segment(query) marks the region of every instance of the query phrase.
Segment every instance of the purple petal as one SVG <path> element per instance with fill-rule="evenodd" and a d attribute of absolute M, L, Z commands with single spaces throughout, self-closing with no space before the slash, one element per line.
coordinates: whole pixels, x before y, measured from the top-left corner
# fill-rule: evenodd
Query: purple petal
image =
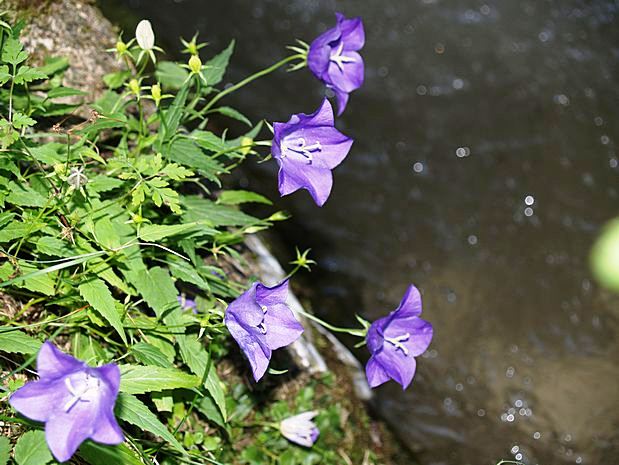
<path fill-rule="evenodd" d="M 260 306 L 264 305 L 267 306 L 273 305 L 279 303 L 286 303 L 288 296 L 288 280 L 285 280 L 280 283 L 272 287 L 267 287 L 261 283 L 257 283 L 255 297 L 256 303 Z"/>
<path fill-rule="evenodd" d="M 394 311 L 398 313 L 398 318 L 408 316 L 419 316 L 422 312 L 422 303 L 421 296 L 419 290 L 415 286 L 411 284 L 408 288 L 401 301 L 397 309 Z"/>
<path fill-rule="evenodd" d="M 380 364 L 383 369 L 388 376 L 400 384 L 401 384 L 404 390 L 410 385 L 414 376 L 416 368 L 416 362 L 414 357 L 410 354 L 407 356 L 403 354 L 401 350 L 396 350 L 396 348 L 389 343 L 385 343 L 383 350 L 379 351 L 374 357 L 376 361 Z"/>
<path fill-rule="evenodd" d="M 348 154 L 354 141 L 350 138 L 346 136 L 333 127 L 328 127 L 324 126 L 310 129 L 304 131 L 306 138 L 320 142 L 322 149 L 314 155 L 311 166 L 314 168 L 323 168 L 334 169 L 343 161 Z"/>
<path fill-rule="evenodd" d="M 45 429 L 46 441 L 53 455 L 60 463 L 69 460 L 76 451 L 82 442 L 92 436 L 98 419 L 96 403 L 78 402 L 69 412 L 65 412 L 61 409 L 57 409 L 54 415 L 46 422 Z"/>
<path fill-rule="evenodd" d="M 52 379 L 64 376 L 75 371 L 83 369 L 87 364 L 73 357 L 58 350 L 50 341 L 46 341 L 41 347 L 37 356 L 37 371 L 40 378 L 43 379 L 47 378 Z"/>
<path fill-rule="evenodd" d="M 225 318 L 225 323 L 231 335 L 236 341 L 244 353 L 250 364 L 255 381 L 258 381 L 265 373 L 271 357 L 271 350 L 263 343 L 258 339 L 259 335 L 251 333 L 237 322 L 236 316 L 232 313 L 227 312 Z"/>
<path fill-rule="evenodd" d="M 337 116 L 341 116 L 341 115 L 344 111 L 347 105 L 349 98 L 349 93 L 336 88 L 332 87 L 333 92 L 334 91 L 337 102 L 338 108 Z"/>
<path fill-rule="evenodd" d="M 408 350 L 410 356 L 418 356 L 424 353 L 431 343 L 433 335 L 433 327 L 429 322 L 417 317 L 409 317 L 404 319 L 398 318 L 393 319 L 387 326 L 384 331 L 384 336 L 389 337 L 396 337 L 403 334 L 409 334 L 410 336 L 407 341 L 402 342 Z"/>
<path fill-rule="evenodd" d="M 93 440 L 97 442 L 109 445 L 114 445 L 122 443 L 124 440 L 124 436 L 120 427 L 117 422 L 113 413 L 107 412 L 100 414 L 98 420 L 95 425 L 95 430 L 90 437 Z"/>
<path fill-rule="evenodd" d="M 351 50 L 355 51 L 363 48 L 365 41 L 365 36 L 363 23 L 360 17 L 350 19 L 346 19 L 341 13 L 336 13 L 338 23 L 341 33 L 341 39 L 344 43 L 344 50 Z"/>
<path fill-rule="evenodd" d="M 302 188 L 303 186 L 302 182 L 296 178 L 286 175 L 286 172 L 280 167 L 278 174 L 278 189 L 282 197 L 283 196 L 288 195 Z"/>
<path fill-rule="evenodd" d="M 255 327 L 261 323 L 263 319 L 263 313 L 256 301 L 256 289 L 258 284 L 254 283 L 249 289 L 232 302 L 229 305 L 226 310 L 226 317 L 230 314 L 234 314 L 235 317 L 239 322 L 249 326 Z"/>
<path fill-rule="evenodd" d="M 322 102 L 321 105 L 317 111 L 309 115 L 302 113 L 294 116 L 298 116 L 298 123 L 305 127 L 320 126 L 328 126 L 333 127 L 335 123 L 334 120 L 333 108 L 329 101 L 325 98 Z"/>
<path fill-rule="evenodd" d="M 308 67 L 316 77 L 322 80 L 323 76 L 326 72 L 328 67 L 331 50 L 331 43 L 338 40 L 341 36 L 339 25 L 326 31 L 315 39 L 311 44 L 308 54 Z"/>
<path fill-rule="evenodd" d="M 320 207 L 324 205 L 330 194 L 332 188 L 333 182 L 332 174 L 330 169 L 326 169 L 312 168 L 304 170 L 296 167 L 290 167 L 292 168 L 287 170 L 287 174 L 292 178 L 293 182 L 301 183 L 304 189 L 308 190 L 315 202 Z"/>
<path fill-rule="evenodd" d="M 29 382 L 12 394 L 9 400 L 10 405 L 17 411 L 24 416 L 32 420 L 44 422 L 52 415 L 54 406 L 63 405 L 68 395 L 62 379 L 47 381 L 37 381 Z"/>
<path fill-rule="evenodd" d="M 267 346 L 273 350 L 289 345 L 300 337 L 303 332 L 303 327 L 296 319 L 288 306 L 281 304 L 269 306 L 264 317 L 264 323 L 267 331 L 265 335 Z"/>
<path fill-rule="evenodd" d="M 120 371 L 119 367 L 115 364 L 111 363 L 93 369 L 97 377 L 101 379 L 108 385 L 109 391 L 113 397 L 111 402 L 115 402 L 116 397 L 119 390 L 120 384 Z M 113 409 L 113 403 L 112 404 L 109 409 Z"/>
<path fill-rule="evenodd" d="M 328 81 L 335 87 L 345 92 L 351 92 L 361 87 L 364 81 L 364 63 L 360 55 L 357 52 L 352 51 L 343 53 L 342 56 L 348 57 L 354 60 L 353 62 L 345 63 L 341 67 L 332 61 L 328 64 Z"/>
<path fill-rule="evenodd" d="M 390 378 L 383 368 L 373 355 L 368 361 L 366 365 L 366 375 L 368 382 L 369 386 L 372 388 L 376 387 L 388 381 Z"/>
<path fill-rule="evenodd" d="M 367 344 L 368 348 L 372 354 L 382 349 L 383 343 L 384 342 L 383 335 L 383 329 L 386 323 L 390 321 L 390 317 L 388 316 L 379 319 L 373 322 L 370 326 L 366 339 Z"/>

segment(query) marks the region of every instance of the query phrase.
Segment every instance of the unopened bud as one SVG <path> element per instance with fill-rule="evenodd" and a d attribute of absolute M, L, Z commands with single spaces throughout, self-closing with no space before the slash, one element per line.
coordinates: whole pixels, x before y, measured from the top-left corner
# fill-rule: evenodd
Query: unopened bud
<path fill-rule="evenodd" d="M 155 84 L 151 86 L 151 95 L 157 106 L 159 103 L 161 99 L 161 88 L 159 84 Z"/>
<path fill-rule="evenodd" d="M 188 63 L 189 68 L 193 74 L 199 74 L 201 70 L 202 66 L 202 63 L 198 55 L 192 55 L 189 60 Z"/>
<path fill-rule="evenodd" d="M 240 151 L 242 155 L 246 155 L 251 151 L 253 144 L 253 139 L 249 137 L 242 137 L 241 140 L 241 147 Z"/>
<path fill-rule="evenodd" d="M 136 95 L 140 96 L 140 86 L 139 82 L 135 79 L 131 79 L 129 83 L 129 87 L 131 91 L 132 92 Z"/>
<path fill-rule="evenodd" d="M 118 55 L 122 55 L 127 52 L 127 44 L 125 43 L 121 40 L 119 40 L 116 44 L 116 50 Z"/>

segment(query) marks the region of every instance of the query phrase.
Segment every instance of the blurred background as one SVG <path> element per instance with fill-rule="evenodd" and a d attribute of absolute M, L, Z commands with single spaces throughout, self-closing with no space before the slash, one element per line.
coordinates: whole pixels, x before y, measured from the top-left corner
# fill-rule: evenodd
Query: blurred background
<path fill-rule="evenodd" d="M 329 202 L 320 210 L 303 190 L 277 203 L 294 216 L 275 230 L 289 249 L 311 247 L 319 266 L 305 279 L 314 311 L 326 320 L 343 325 L 355 325 L 354 312 L 373 320 L 394 309 L 410 282 L 423 291 L 425 318 L 433 323 L 436 336 L 429 350 L 419 361 L 416 379 L 406 392 L 393 382 L 377 389 L 373 410 L 388 422 L 423 465 L 454 464 L 493 464 L 503 458 L 531 464 L 612 464 L 619 458 L 619 300 L 595 284 L 588 267 L 588 253 L 603 223 L 616 214 L 619 195 L 619 117 L 619 1 L 604 0 L 466 0 L 364 0 L 332 1 L 298 0 L 107 0 L 98 2 L 108 17 L 124 28 L 129 39 L 139 18 L 151 19 L 159 44 L 172 53 L 180 49 L 179 35 L 188 39 L 196 32 L 211 45 L 202 51 L 203 61 L 226 46 L 233 37 L 238 40 L 226 80 L 231 83 L 286 56 L 284 46 L 299 38 L 308 42 L 335 23 L 334 11 L 363 18 L 366 31 L 366 84 L 353 94 L 337 128 L 356 140 L 347 161 L 334 171 L 335 183 Z M 324 89 L 308 70 L 290 74 L 280 72 L 241 91 L 226 101 L 255 120 L 286 121 L 291 113 L 315 111 Z M 249 162 L 240 186 L 277 198 L 276 164 Z M 364 362 L 365 348 L 357 352 Z"/>

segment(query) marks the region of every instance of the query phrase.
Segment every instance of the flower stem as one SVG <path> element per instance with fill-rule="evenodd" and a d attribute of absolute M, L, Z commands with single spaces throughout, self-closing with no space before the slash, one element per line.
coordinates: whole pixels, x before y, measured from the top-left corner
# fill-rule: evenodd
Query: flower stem
<path fill-rule="evenodd" d="M 222 98 L 261 77 L 267 75 L 288 63 L 297 59 L 305 59 L 304 54 L 296 54 L 287 57 L 274 64 L 269 67 L 255 73 L 251 75 L 239 82 L 223 90 L 207 103 L 192 119 L 195 119 L 202 116 Z"/>
<path fill-rule="evenodd" d="M 361 331 L 357 329 L 347 328 L 338 327 L 330 324 L 322 320 L 314 315 L 307 312 L 301 309 L 296 309 L 295 311 L 300 314 L 312 321 L 319 324 L 332 332 L 336 332 L 349 334 L 354 336 L 361 337 L 365 338 L 365 331 Z"/>

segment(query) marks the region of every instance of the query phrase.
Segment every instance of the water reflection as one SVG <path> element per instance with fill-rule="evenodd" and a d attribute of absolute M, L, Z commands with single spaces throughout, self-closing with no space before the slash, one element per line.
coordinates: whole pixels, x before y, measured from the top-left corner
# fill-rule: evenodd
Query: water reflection
<path fill-rule="evenodd" d="M 240 39 L 229 79 L 234 80 L 283 56 L 283 46 L 297 37 L 308 40 L 332 25 L 334 9 L 364 17 L 368 39 L 363 53 L 367 66 L 366 85 L 351 96 L 349 107 L 339 123 L 340 130 L 358 139 L 347 162 L 335 171 L 333 196 L 323 209 L 317 209 L 305 192 L 284 201 L 296 220 L 279 230 L 293 244 L 311 248 L 323 267 L 311 278 L 317 312 L 336 323 L 352 323 L 354 310 L 372 319 L 394 309 L 408 283 L 414 282 L 424 291 L 425 317 L 434 323 L 436 339 L 420 363 L 413 387 L 404 393 L 393 383 L 378 389 L 377 407 L 425 464 L 491 464 L 504 457 L 531 463 L 614 463 L 619 455 L 619 392 L 616 385 L 619 374 L 618 299 L 596 288 L 587 269 L 587 252 L 601 224 L 617 212 L 619 104 L 619 2 L 610 0 L 502 1 L 429 0 L 335 1 L 238 0 L 226 2 L 129 0 L 123 3 L 138 17 L 149 16 L 170 50 L 179 34 L 188 37 L 197 29 L 219 50 L 234 36 Z M 231 99 L 251 116 L 285 122 L 290 113 L 315 109 L 323 91 L 309 72 L 288 76 L 282 73 Z M 242 181 L 245 187 L 275 194 L 274 164 L 260 166 Z M 115 2 L 105 2 L 111 15 Z"/>

